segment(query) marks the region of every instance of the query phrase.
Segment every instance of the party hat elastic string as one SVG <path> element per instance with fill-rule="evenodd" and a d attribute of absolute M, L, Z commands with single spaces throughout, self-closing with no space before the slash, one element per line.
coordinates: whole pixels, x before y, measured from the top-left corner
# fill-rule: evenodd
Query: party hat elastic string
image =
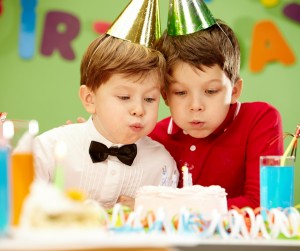
<path fill-rule="evenodd" d="M 105 40 L 106 36 L 104 36 L 101 38 L 100 39 L 97 45 L 97 46 L 94 50 L 89 60 L 87 67 L 86 73 L 86 77 L 88 77 L 88 70 L 91 63 L 92 59 L 94 55 L 97 51 L 102 42 Z"/>
<path fill-rule="evenodd" d="M 216 23 L 220 29 L 227 38 L 229 41 L 231 45 L 233 50 L 234 50 L 234 47 L 232 43 L 230 38 L 229 38 L 227 34 L 221 26 L 217 23 Z"/>

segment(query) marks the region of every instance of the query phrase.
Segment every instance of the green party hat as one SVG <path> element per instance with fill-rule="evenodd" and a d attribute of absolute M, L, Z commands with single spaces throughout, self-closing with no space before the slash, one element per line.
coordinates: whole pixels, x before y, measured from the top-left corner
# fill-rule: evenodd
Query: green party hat
<path fill-rule="evenodd" d="M 132 0 L 114 22 L 106 34 L 112 35 L 111 36 L 143 45 L 147 47 L 153 47 L 154 42 L 161 36 L 161 30 L 159 12 L 159 7 L 158 0 Z"/>
<path fill-rule="evenodd" d="M 210 27 L 217 23 L 207 6 L 203 0 L 170 0 L 169 6 L 168 25 L 167 30 L 168 34 L 173 36 L 190 34 Z"/>

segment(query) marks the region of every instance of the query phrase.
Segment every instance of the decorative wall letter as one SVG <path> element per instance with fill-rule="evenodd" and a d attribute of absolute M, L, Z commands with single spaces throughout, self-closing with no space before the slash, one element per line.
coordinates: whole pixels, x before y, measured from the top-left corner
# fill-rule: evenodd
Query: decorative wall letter
<path fill-rule="evenodd" d="M 19 34 L 19 54 L 21 58 L 28 59 L 32 58 L 34 54 L 35 46 L 35 30 L 36 16 L 35 9 L 37 4 L 37 0 L 20 0 L 21 5 L 22 7 L 21 20 Z"/>
<path fill-rule="evenodd" d="M 250 59 L 250 69 L 254 72 L 261 71 L 268 62 L 276 61 L 280 61 L 282 63 L 286 65 L 292 65 L 295 61 L 295 57 L 293 53 L 285 41 L 280 32 L 274 24 L 270 21 L 263 21 L 256 24 L 254 28 L 252 45 Z"/>
<path fill-rule="evenodd" d="M 71 43 L 74 38 L 76 38 L 79 33 L 80 27 L 80 23 L 77 17 L 68 13 L 64 12 L 55 11 L 51 11 L 47 13 L 45 20 L 44 30 L 41 47 L 41 53 L 46 56 L 50 56 L 54 51 L 55 49 L 59 51 L 63 58 L 70 60 L 75 60 L 75 55 L 74 51 L 71 46 Z"/>
<path fill-rule="evenodd" d="M 3 4 L 2 0 L 0 0 L 0 17 L 3 11 Z"/>
<path fill-rule="evenodd" d="M 285 15 L 286 16 L 291 19 L 299 23 L 300 23 L 300 4 L 294 3 L 290 3 L 292 4 L 288 4 L 284 9 L 283 12 Z"/>
<path fill-rule="evenodd" d="M 279 0 L 260 0 L 261 3 L 266 7 L 272 7 L 276 6 L 279 2 Z"/>

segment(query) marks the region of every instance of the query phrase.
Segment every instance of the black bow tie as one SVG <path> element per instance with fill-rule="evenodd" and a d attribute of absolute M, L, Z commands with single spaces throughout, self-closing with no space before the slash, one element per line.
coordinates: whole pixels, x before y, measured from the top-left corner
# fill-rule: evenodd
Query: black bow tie
<path fill-rule="evenodd" d="M 91 141 L 89 152 L 91 158 L 93 162 L 94 163 L 101 162 L 107 159 L 108 155 L 116 156 L 121 162 L 127 165 L 131 166 L 136 156 L 137 152 L 137 148 L 136 144 L 134 144 L 124 145 L 119 148 L 120 147 L 111 147 L 109 148 L 105 145 L 101 143 L 95 141 Z"/>

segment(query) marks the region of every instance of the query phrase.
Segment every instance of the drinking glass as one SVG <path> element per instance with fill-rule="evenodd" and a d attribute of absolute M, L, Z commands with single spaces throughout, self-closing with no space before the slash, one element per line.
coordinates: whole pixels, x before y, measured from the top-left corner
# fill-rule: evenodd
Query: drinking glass
<path fill-rule="evenodd" d="M 260 159 L 260 204 L 261 208 L 268 210 L 272 208 L 285 208 L 294 206 L 294 176 L 295 156 L 261 156 Z"/>
<path fill-rule="evenodd" d="M 24 200 L 29 192 L 30 186 L 34 178 L 34 164 L 32 150 L 32 142 L 35 135 L 38 131 L 38 125 L 36 121 L 18 120 L 13 120 L 15 133 L 12 142 L 13 148 L 11 156 L 11 209 L 11 222 L 13 226 L 17 226 L 19 224 L 19 220 L 23 205 Z"/>

